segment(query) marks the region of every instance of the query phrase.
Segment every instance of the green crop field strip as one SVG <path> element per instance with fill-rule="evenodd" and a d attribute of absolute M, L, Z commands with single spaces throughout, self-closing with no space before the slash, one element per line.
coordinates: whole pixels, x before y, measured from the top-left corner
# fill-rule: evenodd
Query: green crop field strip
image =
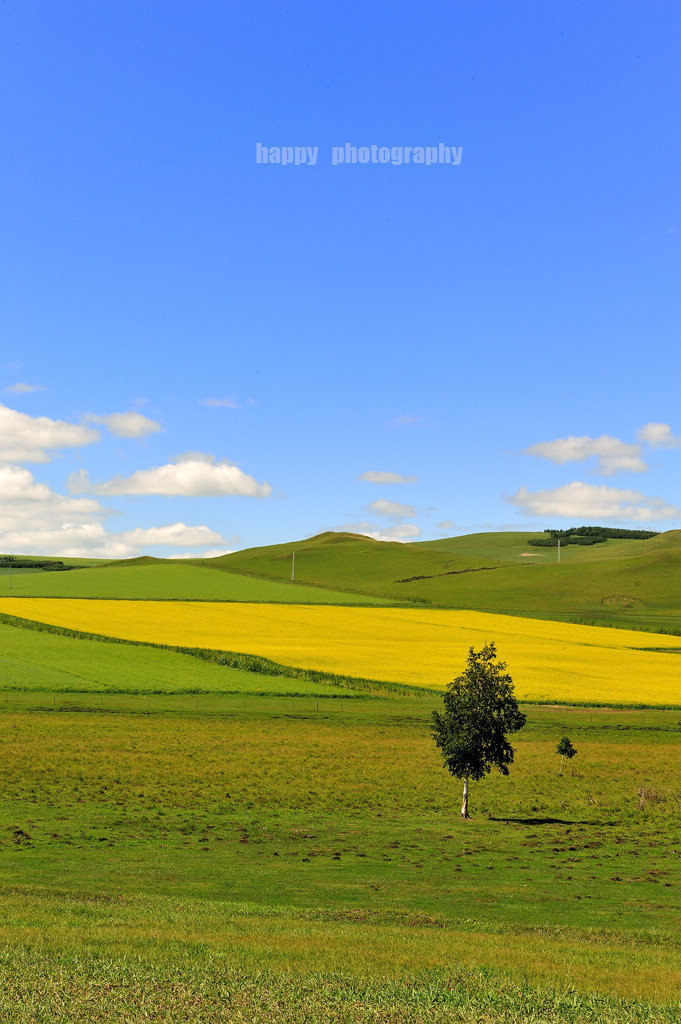
<path fill-rule="evenodd" d="M 159 694 L 217 694 L 240 693 L 252 694 L 347 695 L 347 691 L 330 683 L 315 683 L 305 679 L 270 675 L 203 661 L 190 656 L 145 646 L 117 645 L 114 653 L 109 645 L 86 639 L 76 641 L 53 633 L 16 628 L 0 623 L 0 678 L 3 692 L 21 691 L 38 693 Z"/>
<path fill-rule="evenodd" d="M 7 569 L 0 579 L 0 593 L 4 596 L 18 596 L 160 600 L 205 600 L 351 604 L 385 604 L 386 600 L 376 596 L 341 593 L 329 589 L 297 583 L 263 580 L 228 572 L 216 572 L 203 567 L 170 563 L 83 568 L 60 572 L 23 571 L 11 573 L 11 591 Z"/>

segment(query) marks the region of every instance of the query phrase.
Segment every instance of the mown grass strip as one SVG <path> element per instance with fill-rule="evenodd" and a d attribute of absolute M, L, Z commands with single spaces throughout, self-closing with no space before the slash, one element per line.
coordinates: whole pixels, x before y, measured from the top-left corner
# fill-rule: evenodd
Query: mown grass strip
<path fill-rule="evenodd" d="M 7 596 L 44 597 L 90 600 L 145 600 L 223 602 L 253 602 L 311 604 L 344 604 L 368 606 L 382 605 L 387 602 L 375 595 L 347 593 L 298 582 L 257 579 L 229 572 L 215 572 L 204 566 L 177 563 L 135 564 L 113 562 L 107 566 L 74 572 L 58 573 L 35 570 L 29 575 L 12 573 L 12 590 L 5 574 L 3 588 Z M 391 597 L 390 604 L 401 604 L 399 597 Z M 3 579 L 0 569 L 0 584 Z"/>
<path fill-rule="evenodd" d="M 401 684 L 325 672 L 321 670 L 307 669 L 286 666 L 256 655 L 212 649 L 168 645 L 127 639 L 80 631 L 10 615 L 0 612 L 0 623 L 23 629 L 50 633 L 74 639 L 151 648 L 188 655 L 216 665 L 244 670 L 253 673 L 277 676 L 342 687 L 352 690 L 374 692 L 384 692 L 417 695 L 432 698 L 432 690 L 407 684 Z"/>

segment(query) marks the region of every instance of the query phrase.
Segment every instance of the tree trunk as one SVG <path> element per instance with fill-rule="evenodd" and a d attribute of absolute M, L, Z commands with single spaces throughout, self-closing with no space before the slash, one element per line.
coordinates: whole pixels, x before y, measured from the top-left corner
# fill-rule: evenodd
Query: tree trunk
<path fill-rule="evenodd" d="M 561 754 L 561 758 L 559 774 L 560 775 L 562 776 L 562 771 L 563 759 L 564 755 Z"/>
<path fill-rule="evenodd" d="M 461 820 L 470 820 L 470 816 L 468 812 L 468 786 L 469 780 L 468 776 L 465 776 L 463 790 L 463 795 L 461 811 Z"/>

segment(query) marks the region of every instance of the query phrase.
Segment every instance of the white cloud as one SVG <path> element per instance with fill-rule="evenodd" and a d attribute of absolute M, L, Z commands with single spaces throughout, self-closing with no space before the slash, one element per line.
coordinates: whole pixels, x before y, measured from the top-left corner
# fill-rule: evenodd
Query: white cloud
<path fill-rule="evenodd" d="M 203 406 L 210 407 L 227 408 L 236 409 L 240 408 L 239 403 L 234 399 L 236 398 L 229 396 L 231 397 L 219 398 L 205 398 L 200 400 L 199 404 Z"/>
<path fill-rule="evenodd" d="M 139 438 L 162 431 L 162 427 L 156 422 L 136 411 L 130 411 L 122 413 L 115 413 L 103 416 L 91 415 L 87 417 L 88 421 L 104 425 L 116 436 L 127 438 Z"/>
<path fill-rule="evenodd" d="M 416 513 L 414 506 L 404 504 L 384 499 L 379 499 L 370 503 L 368 507 L 371 512 L 377 515 L 392 518 L 413 517 Z"/>
<path fill-rule="evenodd" d="M 2 498 L 0 505 L 0 530 L 17 530 L 23 527 L 30 528 L 35 524 L 52 528 L 66 522 L 74 522 L 105 513 L 100 504 L 96 499 L 66 497 L 53 492 L 47 485 L 36 482 L 31 472 L 23 467 L 9 464 L 0 467 L 0 494 Z"/>
<path fill-rule="evenodd" d="M 640 456 L 641 444 L 628 444 L 614 437 L 603 435 L 597 438 L 572 436 L 551 441 L 537 443 L 525 449 L 523 453 L 549 460 L 560 465 L 570 462 L 581 462 L 595 456 L 597 460 L 596 471 L 604 475 L 613 475 L 620 472 L 645 472 L 648 468 Z"/>
<path fill-rule="evenodd" d="M 33 417 L 0 404 L 0 462 L 21 463 L 25 462 L 42 463 L 49 462 L 54 452 L 58 449 L 80 447 L 100 440 L 99 432 L 89 427 L 43 417 Z"/>
<path fill-rule="evenodd" d="M 650 422 L 638 431 L 636 436 L 641 441 L 646 443 L 653 448 L 676 448 L 681 447 L 681 436 L 676 436 L 672 434 L 669 424 Z"/>
<path fill-rule="evenodd" d="M 71 473 L 67 478 L 67 487 L 70 494 L 75 495 L 87 493 L 93 488 L 87 470 L 81 469 L 76 472 Z"/>
<path fill-rule="evenodd" d="M 367 471 L 355 479 L 370 482 L 376 484 L 399 484 L 414 483 L 418 482 L 417 476 L 404 476 L 397 473 L 385 471 Z"/>
<path fill-rule="evenodd" d="M 0 466 L 0 549 L 6 553 L 85 557 L 124 558 L 136 556 L 149 547 L 190 547 L 214 549 L 214 545 L 225 545 L 225 539 L 216 531 L 206 526 L 190 526 L 180 523 L 157 527 L 141 528 L 116 533 L 108 532 L 102 521 L 110 514 L 95 498 L 74 498 L 61 495 L 51 490 L 47 485 L 36 482 L 28 469 L 12 465 Z"/>
<path fill-rule="evenodd" d="M 403 523 L 394 525 L 388 528 L 378 528 L 359 531 L 376 540 L 382 541 L 407 543 L 416 539 L 421 536 L 421 531 L 418 525 Z"/>
<path fill-rule="evenodd" d="M 142 528 L 138 527 L 117 535 L 136 548 L 140 548 L 152 545 L 157 546 L 173 546 L 202 547 L 219 543 L 225 540 L 219 533 L 204 525 L 196 526 L 188 526 L 181 522 L 160 527 Z"/>
<path fill-rule="evenodd" d="M 400 524 L 392 527 L 385 531 L 384 533 L 394 539 L 398 539 L 402 540 L 413 539 L 421 535 L 421 530 L 416 524 Z"/>
<path fill-rule="evenodd" d="M 436 524 L 436 529 L 447 531 L 445 530 L 457 529 L 456 525 L 453 521 L 449 520 L 444 520 Z"/>
<path fill-rule="evenodd" d="M 69 486 L 73 493 L 87 489 L 101 496 L 129 495 L 200 496 L 240 495 L 262 498 L 268 497 L 273 489 L 267 482 L 258 483 L 228 460 L 216 461 L 213 456 L 194 452 L 178 457 L 174 462 L 158 467 L 138 471 L 127 477 L 118 476 L 101 484 L 90 485 L 86 475 L 82 472 L 69 478 Z"/>
<path fill-rule="evenodd" d="M 44 391 L 47 389 L 40 385 L 32 385 L 22 382 L 16 382 L 16 383 L 5 388 L 5 393 L 18 394 L 25 394 Z"/>
<path fill-rule="evenodd" d="M 646 496 L 635 490 L 614 488 L 604 485 L 592 485 L 577 481 L 554 489 L 531 492 L 525 487 L 521 487 L 518 492 L 506 500 L 518 507 L 524 515 L 549 518 L 556 516 L 569 518 L 582 523 L 592 520 L 650 522 L 681 518 L 681 511 L 660 498 Z"/>
<path fill-rule="evenodd" d="M 207 527 L 190 527 L 183 523 L 176 523 L 169 527 L 142 529 L 112 533 L 107 530 L 101 522 L 67 522 L 52 528 L 45 527 L 23 528 L 13 531 L 0 531 L 0 543 L 5 551 L 21 554 L 50 555 L 58 557 L 129 558 L 143 553 L 146 548 L 167 546 L 200 547 L 209 543 L 218 543 L 223 539 L 220 534 Z M 195 553 L 193 557 L 202 557 L 202 553 Z"/>
<path fill-rule="evenodd" d="M 182 559 L 193 558 L 210 559 L 233 553 L 234 549 L 218 548 L 213 548 L 199 553 L 195 552 L 176 553 L 166 556 L 171 559 Z"/>

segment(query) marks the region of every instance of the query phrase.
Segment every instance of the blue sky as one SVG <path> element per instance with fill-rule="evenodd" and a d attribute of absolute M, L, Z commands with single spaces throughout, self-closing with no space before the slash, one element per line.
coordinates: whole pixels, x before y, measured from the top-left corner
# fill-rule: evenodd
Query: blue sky
<path fill-rule="evenodd" d="M 589 0 L 271 3 L 25 0 L 3 6 L 0 31 L 3 146 L 1 181 L 0 550 L 31 553 L 109 556 L 202 554 L 305 537 L 329 529 L 350 529 L 384 539 L 419 540 L 490 529 L 540 529 L 589 523 L 668 529 L 681 527 L 679 358 L 679 9 L 676 3 Z M 256 164 L 256 146 L 318 148 L 315 165 Z M 346 145 L 390 150 L 390 161 L 333 165 L 332 149 Z M 426 147 L 456 148 L 460 163 L 425 163 Z"/>

